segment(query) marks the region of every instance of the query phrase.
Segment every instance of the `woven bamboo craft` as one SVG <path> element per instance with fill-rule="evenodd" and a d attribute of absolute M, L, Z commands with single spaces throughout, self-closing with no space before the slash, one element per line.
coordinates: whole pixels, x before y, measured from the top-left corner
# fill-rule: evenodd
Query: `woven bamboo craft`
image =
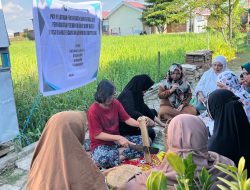
<path fill-rule="evenodd" d="M 122 165 L 115 168 L 115 169 L 110 171 L 107 176 L 106 178 L 108 186 L 111 188 L 118 188 L 125 184 L 126 183 L 135 175 L 141 172 L 141 169 L 139 167 L 131 165 Z"/>

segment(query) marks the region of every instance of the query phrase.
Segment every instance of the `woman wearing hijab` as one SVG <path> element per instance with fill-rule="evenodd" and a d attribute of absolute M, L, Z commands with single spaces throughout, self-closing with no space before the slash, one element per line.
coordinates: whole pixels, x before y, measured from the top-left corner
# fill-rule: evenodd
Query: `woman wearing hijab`
<path fill-rule="evenodd" d="M 173 63 L 170 67 L 168 73 L 166 77 L 161 83 L 158 90 L 158 95 L 160 99 L 160 106 L 159 115 L 161 120 L 165 121 L 170 120 L 177 115 L 185 113 L 188 114 L 196 115 L 197 114 L 196 110 L 193 106 L 189 105 L 189 101 L 190 101 L 192 97 L 191 88 L 188 82 L 184 79 L 183 70 L 180 64 Z"/>
<path fill-rule="evenodd" d="M 226 174 L 221 172 L 214 167 L 216 164 L 221 163 L 229 165 L 234 165 L 231 160 L 214 152 L 208 152 L 208 133 L 207 129 L 202 121 L 196 116 L 188 114 L 183 114 L 179 115 L 172 119 L 168 127 L 168 132 L 166 138 L 166 145 L 168 148 L 168 152 L 174 152 L 182 158 L 186 158 L 188 154 L 192 153 L 193 163 L 196 165 L 195 178 L 197 181 L 197 173 L 200 172 L 203 167 L 207 169 L 212 178 L 213 185 L 212 185 L 211 189 L 218 189 L 217 184 L 220 183 L 217 177 L 227 178 Z M 174 184 L 177 184 L 176 176 L 177 174 L 172 168 L 167 161 L 166 156 L 162 163 L 159 167 L 136 176 L 125 185 L 122 189 L 133 190 L 146 190 L 146 181 L 148 176 L 150 175 L 151 171 L 162 171 L 166 175 L 167 179 L 167 186 L 168 190 L 174 190 Z"/>
<path fill-rule="evenodd" d="M 242 73 L 244 81 L 245 86 L 246 84 L 246 89 L 249 94 L 250 92 L 250 62 L 248 62 L 242 65 L 242 70 L 243 72 Z"/>
<path fill-rule="evenodd" d="M 250 126 L 242 104 L 239 100 L 239 97 L 235 96 L 231 91 L 224 89 L 217 89 L 209 95 L 207 105 L 208 112 L 210 116 L 214 121 L 214 129 L 213 134 L 209 141 L 209 150 L 216 152 L 233 160 L 235 164 L 238 164 L 239 159 L 244 156 L 246 160 L 246 166 L 249 172 L 250 170 L 250 153 L 249 149 L 250 145 L 249 137 L 250 131 Z"/>
<path fill-rule="evenodd" d="M 216 82 L 218 74 L 219 74 L 224 71 L 229 70 L 227 67 L 227 62 L 225 57 L 221 55 L 215 57 L 212 62 L 212 67 L 202 75 L 202 76 L 196 87 L 195 92 L 197 99 L 196 109 L 200 112 L 201 111 L 206 110 L 206 107 L 205 107 L 208 95 L 210 93 L 217 89 L 217 82 Z"/>
<path fill-rule="evenodd" d="M 60 112 L 51 117 L 47 123 L 36 147 L 32 160 L 26 190 L 76 190 L 90 189 L 93 190 L 106 189 L 105 179 L 101 172 L 100 172 L 84 149 L 82 143 L 84 140 L 86 124 L 87 120 L 84 112 L 67 111 L 69 112 Z"/>
<path fill-rule="evenodd" d="M 128 148 L 130 144 L 142 144 L 141 136 L 136 135 L 132 136 L 128 136 L 124 137 L 120 135 L 119 130 L 119 123 L 120 121 L 124 122 L 132 128 L 133 127 L 137 129 L 139 128 L 139 122 L 130 117 L 124 109 L 120 102 L 114 98 L 115 92 L 115 87 L 110 81 L 106 80 L 102 80 L 98 85 L 97 90 L 95 94 L 95 101 L 90 107 L 88 111 L 88 122 L 90 138 L 90 147 L 92 158 L 98 166 L 104 168 L 108 168 L 113 167 L 119 165 L 122 160 L 126 159 L 130 159 L 139 157 L 143 155 L 143 152 L 139 152 L 135 150 Z"/>
<path fill-rule="evenodd" d="M 217 80 L 217 86 L 222 89 L 227 89 L 231 91 L 237 96 L 239 97 L 247 116 L 249 121 L 250 121 L 250 95 L 243 87 L 240 83 L 239 79 L 238 78 L 235 74 L 230 71 L 226 71 L 218 75 Z"/>
<path fill-rule="evenodd" d="M 144 75 L 137 75 L 132 78 L 118 97 L 118 99 L 123 106 L 125 110 L 130 116 L 136 120 L 140 117 L 144 116 L 148 117 L 148 120 L 152 127 L 154 125 L 154 121 L 160 125 L 160 126 L 165 127 L 165 124 L 162 122 L 160 120 L 157 116 L 157 112 L 155 110 L 151 110 L 144 102 L 143 96 L 146 91 L 154 84 L 153 80 L 147 75 L 143 74 Z M 141 135 L 141 131 L 137 128 L 132 128 L 125 123 L 124 122 L 120 122 L 119 128 L 121 135 L 125 136 L 128 135 Z M 154 140 L 155 136 L 155 132 L 150 126 L 148 129 L 149 138 L 150 137 L 152 141 Z"/>

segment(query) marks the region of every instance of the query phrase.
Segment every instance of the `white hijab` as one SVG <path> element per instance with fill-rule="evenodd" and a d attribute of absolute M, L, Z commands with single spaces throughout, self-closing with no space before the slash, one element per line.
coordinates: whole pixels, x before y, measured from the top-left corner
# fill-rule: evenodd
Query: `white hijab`
<path fill-rule="evenodd" d="M 216 82 L 218 74 L 215 73 L 213 68 L 211 67 L 210 69 L 203 74 L 201 78 L 196 87 L 195 92 L 196 96 L 199 91 L 203 92 L 203 93 L 206 98 L 208 94 L 217 89 L 217 82 Z M 221 55 L 217 56 L 213 59 L 212 64 L 213 66 L 213 64 L 218 62 L 222 64 L 223 66 L 221 73 L 222 72 L 229 70 L 227 66 L 227 62 L 225 57 Z"/>

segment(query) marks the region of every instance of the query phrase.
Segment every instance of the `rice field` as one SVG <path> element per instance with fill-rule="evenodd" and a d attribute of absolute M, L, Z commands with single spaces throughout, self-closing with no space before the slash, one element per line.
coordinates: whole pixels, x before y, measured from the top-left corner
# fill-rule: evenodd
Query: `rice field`
<path fill-rule="evenodd" d="M 165 75 L 169 65 L 174 62 L 183 63 L 184 59 L 185 53 L 195 50 L 206 49 L 210 49 L 214 51 L 214 56 L 221 54 L 226 56 L 230 61 L 235 55 L 235 50 L 226 44 L 220 35 L 214 34 L 209 36 L 206 34 L 179 34 L 157 35 L 131 36 L 126 37 L 114 36 L 103 36 L 98 77 L 97 81 L 104 79 L 109 79 L 116 85 L 118 93 L 134 75 L 144 73 L 150 75 L 156 82 Z M 22 129 L 37 96 L 39 96 L 36 58 L 35 45 L 35 41 L 17 41 L 11 43 L 10 52 L 12 67 L 12 74 L 16 103 L 20 129 Z M 55 113 L 65 110 L 82 110 L 86 111 L 92 102 L 97 82 L 94 82 L 88 85 L 61 95 L 46 97 L 41 97 L 36 107 L 27 127 L 23 132 L 28 139 L 23 139 L 22 144 L 25 145 L 29 142 L 37 140 L 40 135 L 45 124 L 49 117 Z M 161 54 L 160 74 L 158 76 L 157 67 L 157 56 L 159 50 Z"/>

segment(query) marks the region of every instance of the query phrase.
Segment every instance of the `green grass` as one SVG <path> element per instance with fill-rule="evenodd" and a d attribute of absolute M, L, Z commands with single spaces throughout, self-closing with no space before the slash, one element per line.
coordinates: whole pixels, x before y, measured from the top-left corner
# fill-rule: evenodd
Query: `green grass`
<path fill-rule="evenodd" d="M 105 78 L 113 81 L 117 88 L 118 93 L 134 75 L 143 73 L 148 74 L 156 81 L 164 76 L 170 64 L 174 62 L 184 63 L 185 53 L 195 50 L 205 49 L 209 48 L 214 51 L 214 55 L 223 54 L 230 60 L 235 56 L 235 50 L 224 43 L 222 37 L 216 34 L 210 35 L 208 43 L 207 34 L 170 34 L 168 35 L 154 35 L 134 36 L 122 37 L 106 36 L 102 37 L 102 45 L 100 63 L 98 77 L 98 81 Z M 20 41 L 11 43 L 10 52 L 12 67 L 12 73 L 15 95 L 19 124 L 21 130 L 33 104 L 35 99 L 38 94 L 38 83 L 35 44 L 33 41 Z M 88 85 L 61 95 L 46 97 L 42 97 L 36 108 L 25 133 L 31 141 L 37 140 L 41 133 L 46 122 L 51 115 L 64 110 L 87 110 L 90 105 L 93 101 L 93 95 L 95 91 L 97 83 L 94 82 Z M 157 52 L 161 51 L 161 65 L 160 76 L 158 76 L 157 69 Z"/>

